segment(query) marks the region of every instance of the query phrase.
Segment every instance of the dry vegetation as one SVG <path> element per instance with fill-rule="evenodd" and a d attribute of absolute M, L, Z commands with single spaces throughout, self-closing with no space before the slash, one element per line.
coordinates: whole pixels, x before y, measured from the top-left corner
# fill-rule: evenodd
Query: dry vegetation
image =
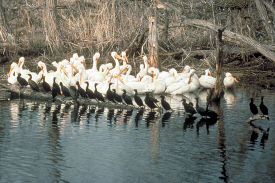
<path fill-rule="evenodd" d="M 148 54 L 148 45 L 147 41 L 148 25 L 148 17 L 154 15 L 154 1 L 146 0 L 58 0 L 56 13 L 57 19 L 57 29 L 59 33 L 58 40 L 49 39 L 46 35 L 45 28 L 46 21 L 44 20 L 43 11 L 45 8 L 45 0 L 10 0 L 3 2 L 6 18 L 10 29 L 15 38 L 15 45 L 8 47 L 2 46 L 0 49 L 3 54 L 7 54 L 11 58 L 18 59 L 18 56 L 44 56 L 55 58 L 55 60 L 72 57 L 72 53 L 76 52 L 86 57 L 87 62 L 97 50 L 100 52 L 104 61 L 104 57 L 109 59 L 110 52 L 115 50 L 119 52 L 123 50 L 127 50 L 131 60 L 137 62 L 141 61 L 141 55 Z M 244 1 L 235 0 L 162 0 L 175 8 L 168 11 L 169 25 L 168 34 L 167 38 L 164 32 L 164 24 L 165 20 L 164 11 L 160 9 L 157 11 L 158 23 L 159 46 L 161 62 L 164 70 L 171 66 L 176 67 L 179 71 L 184 64 L 196 65 L 202 67 L 210 67 L 214 68 L 216 43 L 216 32 L 205 27 L 190 26 L 183 24 L 185 16 L 188 19 L 201 19 L 222 27 L 226 26 L 226 29 L 238 34 L 246 36 L 260 43 L 274 47 L 273 37 L 269 35 L 265 28 L 265 24 L 261 19 L 254 0 L 242 0 Z M 236 66 L 251 66 L 265 70 L 274 68 L 274 64 L 254 49 L 240 42 L 225 38 L 225 64 Z M 266 5 L 270 27 L 274 30 L 275 13 Z M 270 5 L 274 6 L 273 1 L 265 1 Z M 249 61 L 255 60 L 255 64 Z"/>

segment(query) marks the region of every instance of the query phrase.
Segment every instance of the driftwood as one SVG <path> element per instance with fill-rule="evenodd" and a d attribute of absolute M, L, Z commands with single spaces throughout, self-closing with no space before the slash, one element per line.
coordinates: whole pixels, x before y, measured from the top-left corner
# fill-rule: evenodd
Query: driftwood
<path fill-rule="evenodd" d="M 249 118 L 247 121 L 247 123 L 250 123 L 256 120 L 267 119 L 267 116 L 259 115 L 254 115 L 254 116 Z"/>
<path fill-rule="evenodd" d="M 247 121 L 248 124 L 249 122 L 249 125 L 253 127 L 253 130 L 258 132 L 263 133 L 268 135 L 269 131 L 270 128 L 269 128 L 266 130 L 265 130 L 261 127 L 252 123 L 253 121 L 258 120 L 267 119 L 267 118 L 266 116 L 256 115 L 252 117 L 250 117 Z"/>

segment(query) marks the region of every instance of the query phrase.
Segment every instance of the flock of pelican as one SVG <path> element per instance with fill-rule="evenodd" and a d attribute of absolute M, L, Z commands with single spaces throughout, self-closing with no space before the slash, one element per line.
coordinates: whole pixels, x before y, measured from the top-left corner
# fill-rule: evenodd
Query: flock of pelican
<path fill-rule="evenodd" d="M 75 53 L 69 60 L 65 59 L 59 62 L 54 61 L 52 64 L 56 69 L 55 71 L 48 71 L 45 63 L 41 61 L 38 62 L 38 67 L 42 70 L 38 73 L 23 68 L 25 58 L 21 57 L 17 63 L 13 62 L 7 75 L 9 84 L 16 84 L 20 83 L 19 80 L 25 80 L 37 85 L 43 85 L 44 91 L 51 91 L 54 86 L 71 88 L 72 87 L 81 88 L 85 90 L 97 91 L 105 96 L 110 86 L 117 94 L 122 95 L 125 91 L 129 95 L 133 95 L 135 89 L 139 95 L 147 92 L 151 92 L 155 94 L 163 94 L 180 95 L 189 92 L 193 92 L 197 90 L 201 87 L 206 88 L 215 88 L 216 79 L 211 74 L 209 69 L 205 69 L 205 75 L 198 77 L 196 73 L 196 70 L 187 65 L 186 65 L 180 73 L 176 69 L 172 68 L 168 71 L 164 71 L 160 72 L 159 69 L 150 66 L 149 62 L 146 56 L 143 57 L 143 62 L 140 66 L 140 70 L 136 76 L 131 75 L 132 67 L 130 64 L 125 52 L 120 55 L 116 52 L 112 52 L 111 55 L 114 60 L 114 67 L 112 62 L 98 66 L 98 62 L 100 58 L 100 54 L 98 52 L 94 54 L 92 68 L 86 70 L 85 58 Z M 223 81 L 225 88 L 232 88 L 237 81 L 237 79 L 227 72 Z M 119 60 L 123 62 L 121 66 Z M 39 87 L 35 90 L 40 91 Z M 62 89 L 60 94 L 63 94 Z"/>

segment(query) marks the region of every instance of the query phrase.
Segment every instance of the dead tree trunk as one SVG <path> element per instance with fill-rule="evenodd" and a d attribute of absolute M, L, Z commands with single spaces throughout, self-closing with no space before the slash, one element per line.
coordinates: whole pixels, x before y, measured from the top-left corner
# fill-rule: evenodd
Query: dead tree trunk
<path fill-rule="evenodd" d="M 149 46 L 149 58 L 151 66 L 156 68 L 161 69 L 160 62 L 159 64 L 158 43 L 157 26 L 156 18 L 152 17 L 149 17 L 149 34 L 148 38 Z"/>
<path fill-rule="evenodd" d="M 222 91 L 222 75 L 223 57 L 223 51 L 222 49 L 223 45 L 222 38 L 222 34 L 225 28 L 223 29 L 218 29 L 218 34 L 217 47 L 217 51 L 216 68 L 216 82 L 213 97 L 212 95 L 212 100 L 217 101 L 219 101 Z"/>
<path fill-rule="evenodd" d="M 58 30 L 58 26 L 56 14 L 56 10 L 57 0 L 46 0 L 45 2 L 45 6 L 43 15 L 44 27 L 44 33 L 46 37 L 46 41 L 52 53 L 54 53 L 54 51 L 58 51 L 61 45 L 60 35 Z"/>
<path fill-rule="evenodd" d="M 6 49 L 15 43 L 15 39 L 13 35 L 9 29 L 9 27 L 7 23 L 6 18 L 4 11 L 4 9 L 2 5 L 2 0 L 0 0 L 0 38 L 3 43 L 4 43 L 5 49 Z"/>

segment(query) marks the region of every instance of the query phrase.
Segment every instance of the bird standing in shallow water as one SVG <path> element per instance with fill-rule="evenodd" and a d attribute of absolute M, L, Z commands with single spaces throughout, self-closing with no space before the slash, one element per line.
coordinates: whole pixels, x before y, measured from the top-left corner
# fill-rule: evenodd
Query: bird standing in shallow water
<path fill-rule="evenodd" d="M 167 110 L 171 110 L 171 107 L 169 103 L 165 100 L 165 96 L 161 95 L 160 98 L 161 96 L 161 104 L 163 108 L 167 111 Z"/>
<path fill-rule="evenodd" d="M 136 104 L 140 107 L 144 107 L 144 105 L 142 99 L 137 95 L 138 93 L 137 94 L 137 89 L 134 89 L 134 99 Z"/>
<path fill-rule="evenodd" d="M 205 109 L 204 109 L 198 105 L 198 98 L 196 98 L 196 109 L 199 114 L 203 117 L 206 117 L 206 113 Z"/>
<path fill-rule="evenodd" d="M 258 114 L 258 110 L 256 105 L 253 103 L 253 98 L 250 98 L 250 102 L 251 101 L 249 105 L 250 105 L 250 110 L 254 116 L 255 115 Z"/>
<path fill-rule="evenodd" d="M 158 101 L 158 100 L 151 96 L 150 97 L 150 93 L 148 92 L 146 92 L 146 95 L 145 100 L 144 100 L 146 105 L 150 108 L 151 108 L 151 110 L 158 107 L 156 104 Z"/>
<path fill-rule="evenodd" d="M 208 109 L 209 105 L 209 102 L 206 107 L 206 114 L 210 119 L 217 120 L 218 118 L 218 114 L 214 111 Z"/>
<path fill-rule="evenodd" d="M 191 101 L 188 105 L 186 102 L 186 99 L 183 99 L 181 100 L 183 105 L 186 112 L 192 115 L 195 115 L 193 114 L 197 113 L 193 106 L 193 104 Z"/>
<path fill-rule="evenodd" d="M 59 86 L 55 81 L 56 80 L 56 76 L 55 78 L 54 76 L 53 81 L 52 96 L 52 100 L 54 101 L 56 96 L 59 94 L 60 95 L 61 94 Z"/>
<path fill-rule="evenodd" d="M 264 116 L 267 116 L 265 117 L 269 120 L 268 112 L 268 108 L 263 104 L 263 100 L 264 96 L 261 97 L 261 102 L 259 108 L 260 106 L 260 109 Z"/>

